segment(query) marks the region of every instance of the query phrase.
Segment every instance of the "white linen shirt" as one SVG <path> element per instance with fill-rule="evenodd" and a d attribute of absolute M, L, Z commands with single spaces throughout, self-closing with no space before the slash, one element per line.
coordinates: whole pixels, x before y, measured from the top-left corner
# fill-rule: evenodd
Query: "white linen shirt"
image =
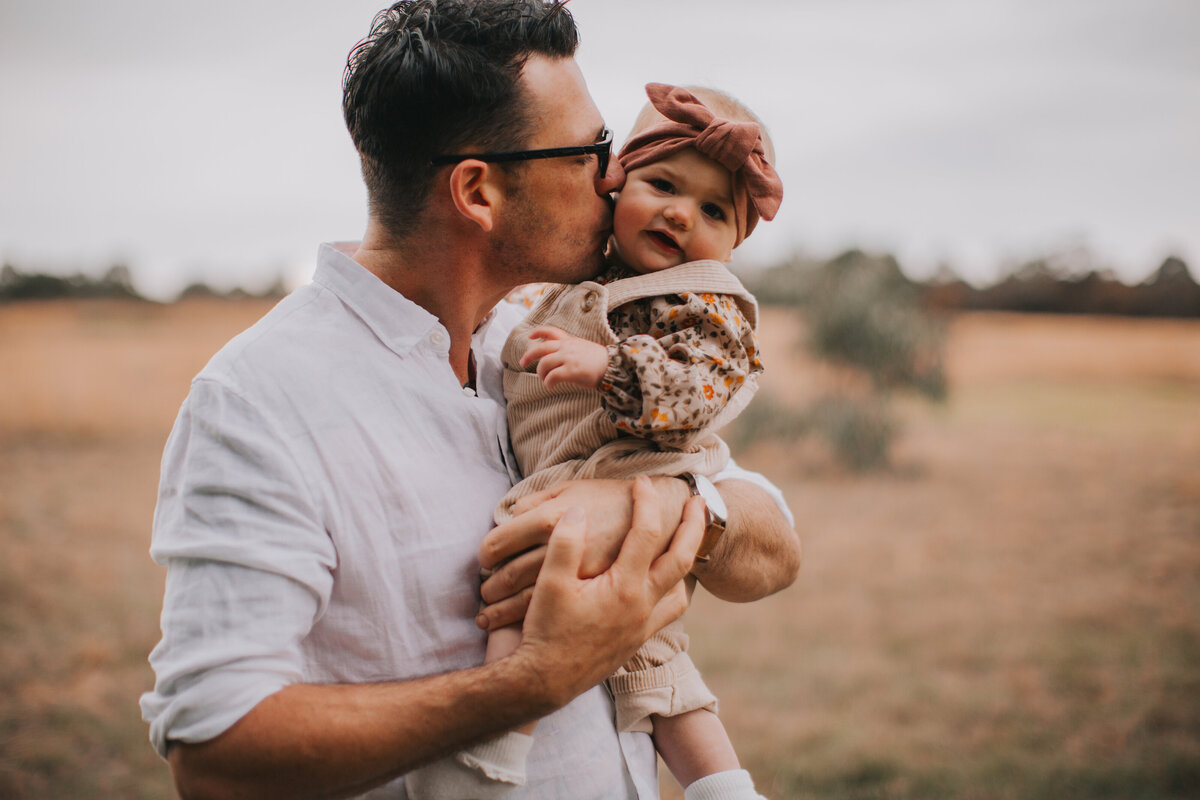
<path fill-rule="evenodd" d="M 150 555 L 167 569 L 161 640 L 150 656 L 157 683 L 140 701 L 155 749 L 165 756 L 168 741 L 202 742 L 220 735 L 264 698 L 293 683 L 356 683 L 404 680 L 481 665 L 487 636 L 473 622 L 479 605 L 476 549 L 492 523 L 493 507 L 519 477 L 508 446 L 499 356 L 505 338 L 524 310 L 502 302 L 473 336 L 478 394 L 460 386 L 449 362 L 449 334 L 434 316 L 393 290 L 332 244 L 321 246 L 315 278 L 226 345 L 195 378 L 165 449 Z M 505 796 L 513 798 L 657 798 L 655 753 L 648 735 L 616 731 L 611 699 L 601 685 L 539 722 L 528 764 L 529 783 Z M 404 798 L 402 778 L 362 796 L 372 798 Z M 773 490 L 760 476 L 735 469 L 732 474 Z"/>

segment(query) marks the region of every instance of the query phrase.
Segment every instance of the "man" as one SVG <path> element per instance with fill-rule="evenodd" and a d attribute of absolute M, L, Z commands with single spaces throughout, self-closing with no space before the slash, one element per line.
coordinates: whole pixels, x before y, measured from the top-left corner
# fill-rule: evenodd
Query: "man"
<path fill-rule="evenodd" d="M 523 798 L 654 796 L 654 752 L 645 734 L 616 733 L 609 696 L 597 684 L 686 605 L 679 581 L 692 565 L 705 517 L 681 479 L 574 483 L 530 499 L 520 516 L 484 537 L 494 505 L 513 481 L 497 355 L 516 311 L 499 302 L 516 284 L 538 280 L 572 281 L 596 273 L 611 221 L 607 195 L 622 183 L 615 162 L 602 169 L 604 125 L 572 57 L 577 33 L 565 9 L 536 0 L 415 0 L 378 16 L 371 36 L 352 53 L 345 84 L 344 114 L 363 163 L 371 210 L 363 242 L 347 251 L 323 245 L 313 280 L 224 348 L 194 381 L 164 455 L 152 555 L 168 568 L 162 641 L 151 656 L 158 683 L 142 700 L 144 715 L 184 797 L 404 797 L 402 775 L 413 767 L 541 717 Z M 709 590 L 730 600 L 754 599 L 791 582 L 799 562 L 794 532 L 765 491 L 742 479 L 720 484 L 729 510 L 729 531 L 695 573 Z M 482 667 L 484 628 L 509 624 L 525 615 L 523 644 L 510 658 Z M 482 588 L 485 599 L 499 600 L 476 619 L 478 556 L 491 566 L 516 554 Z M 571 155 L 541 152 L 514 166 L 487 153 L 572 148 Z"/>

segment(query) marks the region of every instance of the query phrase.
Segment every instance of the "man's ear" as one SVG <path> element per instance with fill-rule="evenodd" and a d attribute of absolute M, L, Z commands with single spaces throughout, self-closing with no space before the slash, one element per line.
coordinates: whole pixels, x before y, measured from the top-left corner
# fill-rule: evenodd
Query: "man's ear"
<path fill-rule="evenodd" d="M 502 171 L 493 165 L 474 159 L 467 159 L 455 165 L 450 176 L 449 187 L 452 201 L 459 213 L 476 224 L 485 232 L 491 232 L 498 216 L 500 206 L 505 197 Z"/>

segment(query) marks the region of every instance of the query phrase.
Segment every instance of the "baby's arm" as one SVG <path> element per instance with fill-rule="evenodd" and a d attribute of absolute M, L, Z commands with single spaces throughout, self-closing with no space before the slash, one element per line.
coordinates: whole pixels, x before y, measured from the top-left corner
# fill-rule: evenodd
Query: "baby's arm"
<path fill-rule="evenodd" d="M 609 350 L 610 362 L 601 384 L 602 401 L 613 423 L 619 428 L 669 448 L 684 448 L 698 435 L 706 431 L 749 377 L 762 371 L 753 329 L 732 297 L 687 292 L 679 296 L 656 298 L 646 307 L 622 307 L 609 315 L 614 330 L 647 330 L 651 333 L 631 335 Z"/>
<path fill-rule="evenodd" d="M 569 334 L 551 325 L 534 329 L 529 336 L 535 341 L 519 361 L 523 368 L 537 361 L 537 373 L 550 389 L 562 382 L 600 390 L 605 408 L 618 428 L 669 447 L 680 447 L 707 428 L 749 376 L 762 370 L 752 327 L 731 297 L 707 294 L 684 294 L 673 303 L 661 297 L 644 310 L 646 318 L 633 323 L 655 333 L 633 335 L 610 347 Z"/>

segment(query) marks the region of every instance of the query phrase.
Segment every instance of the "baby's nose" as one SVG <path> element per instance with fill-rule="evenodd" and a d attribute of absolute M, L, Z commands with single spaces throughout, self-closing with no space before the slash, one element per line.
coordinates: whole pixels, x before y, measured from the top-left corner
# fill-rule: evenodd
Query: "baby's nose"
<path fill-rule="evenodd" d="M 680 202 L 669 203 L 663 213 L 665 219 L 680 227 L 685 229 L 690 228 L 692 221 L 692 214 L 690 209 L 686 203 Z"/>

